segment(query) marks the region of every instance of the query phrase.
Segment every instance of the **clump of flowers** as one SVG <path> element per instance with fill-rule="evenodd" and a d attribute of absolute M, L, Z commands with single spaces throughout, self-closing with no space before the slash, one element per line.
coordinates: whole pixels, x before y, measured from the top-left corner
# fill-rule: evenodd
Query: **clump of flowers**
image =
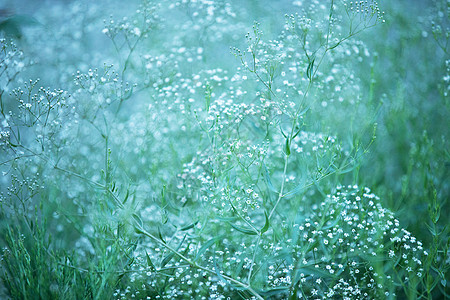
<path fill-rule="evenodd" d="M 314 297 L 320 294 L 331 298 L 337 295 L 350 299 L 382 298 L 391 296 L 395 296 L 395 285 L 410 282 L 414 282 L 423 276 L 423 262 L 427 254 L 420 242 L 406 230 L 402 228 L 392 212 L 382 207 L 379 197 L 372 193 L 369 188 L 360 188 L 356 186 L 337 187 L 335 193 L 327 196 L 323 202 L 312 207 L 312 212 L 299 224 L 293 224 L 293 231 L 298 233 L 294 256 L 295 266 L 294 271 L 291 275 L 298 296 Z"/>

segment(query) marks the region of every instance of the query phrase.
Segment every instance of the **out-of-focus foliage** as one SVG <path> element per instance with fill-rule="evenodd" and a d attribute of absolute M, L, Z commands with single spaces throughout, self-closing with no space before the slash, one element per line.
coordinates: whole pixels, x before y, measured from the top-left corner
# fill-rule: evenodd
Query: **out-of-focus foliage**
<path fill-rule="evenodd" d="M 449 212 L 449 87 L 450 75 L 448 1 L 256 1 L 183 0 L 175 1 L 19 1 L 0 3 L 0 193 L 1 297 L 16 299 L 185 299 L 298 299 L 394 299 L 449 298 L 448 216 Z"/>

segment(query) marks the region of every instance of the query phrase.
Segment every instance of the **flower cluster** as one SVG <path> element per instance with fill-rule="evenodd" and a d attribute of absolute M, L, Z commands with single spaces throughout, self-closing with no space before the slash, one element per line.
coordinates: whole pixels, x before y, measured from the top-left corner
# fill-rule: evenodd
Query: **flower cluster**
<path fill-rule="evenodd" d="M 300 216 L 303 220 L 298 224 L 294 224 L 292 230 L 295 234 L 295 242 L 290 245 L 279 245 L 282 253 L 292 253 L 292 272 L 287 272 L 297 286 L 297 296 L 311 298 L 320 294 L 330 298 L 336 295 L 342 296 L 346 299 L 360 299 L 386 297 L 390 295 L 396 283 L 414 280 L 423 276 L 423 263 L 427 254 L 421 242 L 400 226 L 399 222 L 391 211 L 382 207 L 379 198 L 367 188 L 361 189 L 357 186 L 337 187 L 335 194 L 327 196 L 325 200 L 319 205 L 313 205 L 311 213 L 305 217 Z M 282 287 L 287 285 L 281 279 L 287 276 L 277 267 L 275 272 L 269 272 L 268 278 L 269 286 L 274 287 Z"/>
<path fill-rule="evenodd" d="M 375 24 L 379 22 L 384 22 L 384 12 L 381 11 L 377 2 L 372 0 L 368 1 L 369 0 L 365 0 L 361 1 L 345 1 L 345 5 L 348 12 L 349 13 L 355 16 L 358 15 L 364 22 L 366 26 Z"/>

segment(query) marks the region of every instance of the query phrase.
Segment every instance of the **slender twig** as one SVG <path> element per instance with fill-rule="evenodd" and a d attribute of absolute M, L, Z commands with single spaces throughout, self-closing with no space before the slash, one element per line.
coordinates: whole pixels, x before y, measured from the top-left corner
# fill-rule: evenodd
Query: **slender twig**
<path fill-rule="evenodd" d="M 250 286 L 251 277 L 254 265 L 255 264 L 256 254 L 258 250 L 261 239 L 262 234 L 259 234 L 258 237 L 253 254 L 253 255 L 250 267 L 247 281 Z"/>
<path fill-rule="evenodd" d="M 270 220 L 276 208 L 283 197 L 284 187 L 286 179 L 286 174 L 288 163 L 288 159 L 289 157 L 286 153 L 285 158 L 284 170 L 283 172 L 282 181 L 278 198 L 274 206 L 270 212 L 268 218 Z"/>

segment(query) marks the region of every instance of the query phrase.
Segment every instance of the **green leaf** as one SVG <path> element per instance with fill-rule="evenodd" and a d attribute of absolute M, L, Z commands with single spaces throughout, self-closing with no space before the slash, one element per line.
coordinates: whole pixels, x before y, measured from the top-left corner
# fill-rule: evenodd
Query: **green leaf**
<path fill-rule="evenodd" d="M 297 135 L 301 132 L 301 128 L 299 128 L 297 132 L 293 135 L 292 139 L 295 139 L 293 138 L 297 137 Z"/>
<path fill-rule="evenodd" d="M 242 258 L 238 264 L 233 265 L 232 274 L 234 278 L 239 277 L 243 269 L 244 264 L 246 264 L 245 260 L 243 259 Z"/>
<path fill-rule="evenodd" d="M 199 259 L 206 251 L 210 246 L 214 244 L 217 240 L 222 239 L 223 236 L 220 236 L 212 238 L 205 243 L 198 251 L 194 260 L 195 261 Z"/>
<path fill-rule="evenodd" d="M 396 267 L 400 262 L 402 258 L 400 255 L 399 255 L 394 263 L 394 267 Z"/>
<path fill-rule="evenodd" d="M 310 81 L 312 80 L 313 71 L 314 61 L 315 63 L 315 58 L 313 58 L 308 65 L 307 70 L 307 76 Z"/>
<path fill-rule="evenodd" d="M 117 283 L 119 283 L 122 278 L 123 278 L 126 273 L 124 272 L 122 273 L 120 273 L 117 279 Z"/>
<path fill-rule="evenodd" d="M 214 269 L 216 273 L 220 280 L 224 281 L 222 282 L 227 282 L 227 280 L 225 280 L 221 274 L 219 269 L 217 265 L 217 261 L 215 255 L 214 257 L 213 263 L 214 265 Z"/>
<path fill-rule="evenodd" d="M 234 212 L 238 215 L 239 215 L 238 211 L 237 210 L 232 203 L 231 200 L 229 202 Z"/>
<path fill-rule="evenodd" d="M 182 254 L 184 256 L 186 256 L 188 253 L 190 249 L 190 244 L 192 243 L 188 243 L 185 249 Z"/>
<path fill-rule="evenodd" d="M 351 165 L 351 166 L 344 169 L 337 169 L 339 175 L 340 174 L 345 174 L 352 171 L 356 168 L 356 163 L 355 165 Z"/>
<path fill-rule="evenodd" d="M 166 195 L 166 187 L 164 184 L 161 192 L 161 207 L 164 208 L 167 206 Z"/>
<path fill-rule="evenodd" d="M 167 212 L 164 208 L 161 213 L 161 220 L 162 224 L 166 224 L 168 221 L 168 217 Z"/>
<path fill-rule="evenodd" d="M 165 257 L 164 258 L 161 263 L 161 268 L 162 268 L 175 256 L 175 252 L 171 252 Z M 180 247 L 181 247 L 184 242 L 186 238 L 186 234 L 178 246 L 175 250 L 178 251 Z"/>
<path fill-rule="evenodd" d="M 133 213 L 132 216 L 136 223 L 142 228 L 143 228 L 143 223 L 141 218 L 135 213 Z"/>
<path fill-rule="evenodd" d="M 280 125 L 280 130 L 284 138 L 287 138 L 286 134 L 284 133 Z"/>
<path fill-rule="evenodd" d="M 290 142 L 289 138 L 286 138 L 286 142 L 285 149 L 286 155 L 289 156 L 291 152 L 290 151 Z"/>
<path fill-rule="evenodd" d="M 306 184 L 302 183 L 298 185 L 292 190 L 283 195 L 283 198 L 288 198 L 293 196 L 297 194 L 302 191 L 305 187 L 305 185 Z"/>
<path fill-rule="evenodd" d="M 424 223 L 429 230 L 432 235 L 433 236 L 437 236 L 437 233 L 435 228 L 426 223 Z"/>
<path fill-rule="evenodd" d="M 229 223 L 234 229 L 242 233 L 249 235 L 257 235 L 258 233 L 253 230 L 252 230 L 245 228 L 234 225 L 231 223 Z"/>
<path fill-rule="evenodd" d="M 289 289 L 288 285 L 284 287 L 278 287 L 267 290 L 261 290 L 257 293 L 264 297 L 269 297 L 274 296 L 283 297 Z"/>
<path fill-rule="evenodd" d="M 198 224 L 198 221 L 195 222 L 189 225 L 185 226 L 180 229 L 182 231 L 184 231 L 188 230 L 192 228 L 197 224 Z"/>
<path fill-rule="evenodd" d="M 327 230 L 335 226 L 339 223 L 340 219 L 339 218 L 335 218 L 337 219 L 333 220 L 333 222 L 330 222 L 328 225 L 328 223 L 320 229 L 323 230 Z"/>
<path fill-rule="evenodd" d="M 264 177 L 266 181 L 267 185 L 270 190 L 274 192 L 278 192 L 273 185 L 271 181 L 269 173 L 267 168 L 265 164 L 263 162 L 264 172 Z"/>
<path fill-rule="evenodd" d="M 297 299 L 298 295 L 297 297 L 298 289 L 298 285 L 297 283 L 293 286 L 295 286 L 293 292 L 292 291 L 290 298 L 289 296 L 289 300 L 293 300 Z"/>
<path fill-rule="evenodd" d="M 136 233 L 139 234 L 145 234 L 145 233 L 142 228 L 137 225 L 135 225 L 133 226 Z"/>
<path fill-rule="evenodd" d="M 163 237 L 161 233 L 160 227 L 158 227 L 158 236 L 163 243 L 166 244 L 166 242 Z"/>
<path fill-rule="evenodd" d="M 152 270 L 156 269 L 152 261 L 147 252 L 146 250 L 145 252 L 146 256 L 147 264 Z"/>
<path fill-rule="evenodd" d="M 163 268 L 174 256 L 175 255 L 174 252 L 172 252 L 170 253 L 164 257 L 164 258 L 161 263 L 161 268 Z"/>
<path fill-rule="evenodd" d="M 261 230 L 261 234 L 265 233 L 269 228 L 270 226 L 270 221 L 266 212 L 266 211 L 264 212 L 265 216 L 265 223 L 262 229 Z"/>
<path fill-rule="evenodd" d="M 127 202 L 129 195 L 129 189 L 127 188 L 126 194 L 123 201 L 122 200 L 122 204 L 125 204 Z"/>
<path fill-rule="evenodd" d="M 220 216 L 216 217 L 216 219 L 222 221 L 227 222 L 234 221 L 238 220 L 238 217 L 218 217 Z"/>

